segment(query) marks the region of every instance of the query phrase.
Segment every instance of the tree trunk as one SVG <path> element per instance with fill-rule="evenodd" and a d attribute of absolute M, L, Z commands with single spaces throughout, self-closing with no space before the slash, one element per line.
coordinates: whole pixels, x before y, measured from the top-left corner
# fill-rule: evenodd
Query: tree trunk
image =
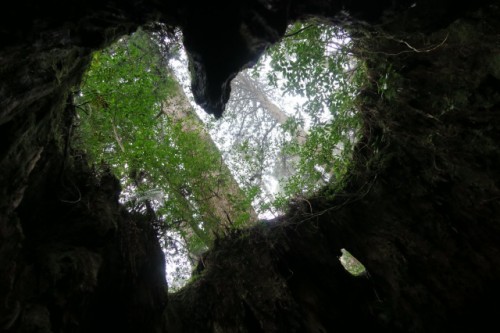
<path fill-rule="evenodd" d="M 209 151 L 220 155 L 220 160 L 217 171 L 206 175 L 207 178 L 217 178 L 217 183 L 214 187 L 200 179 L 196 185 L 201 191 L 201 196 L 208 204 L 208 209 L 206 218 L 212 220 L 214 224 L 218 224 L 214 231 L 219 230 L 222 234 L 231 228 L 243 214 L 248 217 L 244 224 L 249 225 L 254 224 L 258 219 L 257 214 L 250 204 L 243 205 L 245 198 L 245 194 L 240 187 L 223 160 L 222 155 L 207 131 L 205 130 L 201 119 L 197 116 L 188 99 L 183 92 L 181 87 L 177 87 L 178 91 L 172 99 L 166 101 L 163 111 L 163 114 L 171 116 L 174 121 L 182 122 L 182 127 L 184 131 L 194 133 L 202 141 L 207 145 Z"/>

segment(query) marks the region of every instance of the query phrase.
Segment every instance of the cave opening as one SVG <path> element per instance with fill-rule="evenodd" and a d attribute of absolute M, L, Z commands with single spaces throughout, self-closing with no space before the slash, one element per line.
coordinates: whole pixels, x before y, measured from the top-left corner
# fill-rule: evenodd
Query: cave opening
<path fill-rule="evenodd" d="M 5 44 L 0 51 L 1 136 L 7 140 L 0 150 L 0 326 L 5 332 L 107 332 L 111 331 L 140 332 L 295 332 L 371 330 L 397 332 L 485 331 L 498 318 L 498 308 L 490 306 L 499 296 L 500 259 L 499 187 L 500 151 L 498 41 L 500 7 L 497 0 L 487 0 L 464 4 L 446 1 L 370 2 L 360 0 L 344 2 L 318 1 L 173 2 L 80 2 L 73 7 L 49 2 L 34 6 L 31 0 L 21 0 L 2 14 L 0 34 Z M 342 188 L 324 188 L 307 197 L 295 198 L 286 214 L 275 219 L 273 223 L 260 223 L 213 238 L 213 247 L 202 254 L 190 285 L 169 296 L 165 280 L 163 254 L 146 209 L 130 212 L 120 201 L 120 183 L 106 168 L 97 176 L 81 155 L 68 153 L 77 106 L 70 96 L 91 62 L 93 52 L 159 18 L 183 30 L 185 46 L 191 60 L 193 98 L 212 114 L 220 117 L 229 96 L 229 82 L 242 68 L 253 64 L 264 49 L 282 38 L 288 24 L 303 18 L 318 17 L 334 23 L 338 13 L 349 11 L 363 29 L 351 35 L 358 56 L 365 61 L 367 84 L 358 95 L 361 126 Z M 355 277 L 346 271 L 339 260 L 343 249 L 351 249 L 369 273 Z M 128 134 L 109 123 L 115 150 L 122 150 L 116 138 Z M 160 191 L 144 192 L 135 202 L 160 195 Z M 195 141 L 178 126 L 181 142 Z M 97 98 L 94 103 L 108 109 L 110 101 Z M 137 180 L 148 179 L 138 171 L 129 170 Z M 189 196 L 192 189 L 180 187 L 177 193 Z M 229 223 L 239 220 L 218 212 Z M 193 230 L 200 231 L 205 225 L 193 223 Z"/>
<path fill-rule="evenodd" d="M 253 69 L 240 74 L 233 80 L 231 96 L 221 119 L 206 116 L 190 97 L 187 58 L 181 43 L 182 35 L 180 31 L 169 32 L 163 25 L 155 24 L 148 30 L 141 29 L 129 36 L 123 37 L 106 49 L 94 53 L 92 62 L 73 98 L 76 111 L 73 135 L 69 144 L 73 154 L 85 156 L 97 178 L 110 171 L 119 179 L 121 186 L 120 202 L 129 212 L 147 215 L 156 229 L 166 257 L 167 277 L 171 290 L 176 290 L 189 280 L 203 253 L 212 246 L 212 238 L 230 233 L 231 229 L 252 226 L 258 218 L 271 220 L 283 215 L 292 198 L 306 198 L 322 187 L 341 188 L 343 175 L 347 170 L 359 125 L 355 109 L 355 98 L 363 81 L 363 66 L 354 61 L 348 34 L 336 27 L 310 21 L 289 26 L 285 36 L 288 40 L 274 46 Z M 228 200 L 223 195 L 230 188 L 234 195 Z M 207 204 L 211 196 L 216 198 Z"/>

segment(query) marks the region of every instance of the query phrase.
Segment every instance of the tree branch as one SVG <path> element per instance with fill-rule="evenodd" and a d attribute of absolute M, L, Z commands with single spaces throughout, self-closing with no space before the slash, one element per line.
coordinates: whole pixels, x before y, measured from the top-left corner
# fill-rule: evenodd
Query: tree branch
<path fill-rule="evenodd" d="M 314 26 L 314 25 L 311 24 L 311 25 L 306 26 L 292 33 L 286 34 L 282 37 L 284 38 L 288 38 L 296 35 Z"/>
<path fill-rule="evenodd" d="M 123 147 L 122 141 L 118 134 L 116 127 L 112 119 L 111 122 L 113 130 L 114 135 L 117 142 L 122 152 L 125 152 L 124 145 Z"/>

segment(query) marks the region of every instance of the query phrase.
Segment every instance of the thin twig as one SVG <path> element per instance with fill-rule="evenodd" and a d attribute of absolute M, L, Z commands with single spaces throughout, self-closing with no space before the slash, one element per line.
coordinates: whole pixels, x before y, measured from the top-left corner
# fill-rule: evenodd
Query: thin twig
<path fill-rule="evenodd" d="M 286 34 L 282 37 L 284 38 L 288 38 L 298 34 L 308 29 L 313 27 L 314 25 L 312 24 L 310 25 L 309 25 L 298 30 L 294 32 L 289 34 Z"/>
<path fill-rule="evenodd" d="M 447 40 L 449 36 L 449 34 L 447 34 L 443 41 L 438 44 L 427 49 L 418 49 L 414 47 L 407 42 L 403 40 L 397 39 L 393 37 L 385 37 L 388 39 L 396 41 L 404 44 L 409 48 L 412 50 L 405 50 L 400 52 L 394 53 L 390 53 L 379 51 L 371 51 L 365 50 L 364 52 L 375 54 L 381 54 L 389 56 L 397 56 L 402 54 L 415 52 L 416 53 L 426 53 L 431 52 L 442 46 Z"/>
<path fill-rule="evenodd" d="M 443 41 L 437 45 L 428 49 L 422 49 L 420 50 L 412 46 L 407 42 L 403 40 L 393 39 L 395 40 L 406 45 L 409 48 L 415 52 L 420 53 L 425 53 L 430 52 L 440 47 L 445 43 L 449 36 L 449 34 L 447 34 Z"/>

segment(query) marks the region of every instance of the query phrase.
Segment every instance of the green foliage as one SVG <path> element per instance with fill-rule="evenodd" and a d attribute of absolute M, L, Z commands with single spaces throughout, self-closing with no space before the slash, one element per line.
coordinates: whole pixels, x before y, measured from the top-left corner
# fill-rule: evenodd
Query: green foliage
<path fill-rule="evenodd" d="M 185 98 L 166 65 L 165 60 L 157 45 L 146 32 L 139 31 L 131 36 L 125 37 L 107 49 L 94 54 L 92 64 L 84 79 L 79 98 L 79 147 L 89 155 L 92 162 L 110 169 L 120 178 L 124 190 L 122 200 L 130 209 L 149 214 L 162 230 L 177 230 L 185 240 L 190 253 L 198 254 L 211 244 L 215 235 L 223 232 L 229 223 L 222 225 L 221 216 L 230 220 L 230 227 L 243 225 L 249 221 L 250 205 L 247 198 L 232 193 L 228 188 L 234 181 L 221 159 L 221 155 L 201 126 L 200 122 L 187 103 L 182 103 Z M 225 206 L 232 208 L 223 214 L 213 210 L 220 198 L 226 199 Z"/>
<path fill-rule="evenodd" d="M 92 64 L 85 77 L 82 85 L 80 98 L 83 112 L 79 112 L 80 124 L 80 132 L 84 149 L 97 162 L 102 161 L 106 163 L 119 175 L 128 176 L 129 172 L 143 170 L 148 158 L 157 159 L 153 156 L 148 156 L 144 153 L 158 143 L 159 138 L 157 130 L 161 125 L 156 121 L 155 116 L 161 109 L 162 103 L 175 89 L 174 83 L 168 74 L 160 65 L 159 55 L 143 51 L 152 46 L 143 32 L 138 32 L 132 36 L 124 38 L 110 48 L 94 54 Z M 127 181 L 133 181 L 129 176 Z"/>
<path fill-rule="evenodd" d="M 290 156 L 298 156 L 295 175 L 283 180 L 283 191 L 274 203 L 275 207 L 283 207 L 288 198 L 298 195 L 307 195 L 329 182 L 330 186 L 341 186 L 342 177 L 346 173 L 353 147 L 356 140 L 356 134 L 360 126 L 360 120 L 355 111 L 356 94 L 365 81 L 365 74 L 362 63 L 356 61 L 350 53 L 350 41 L 345 32 L 336 27 L 312 23 L 307 24 L 297 23 L 291 27 L 283 41 L 269 50 L 270 63 L 274 71 L 268 75 L 268 83 L 282 89 L 285 94 L 301 96 L 305 99 L 299 109 L 309 117 L 310 126 L 308 135 L 304 143 L 297 139 L 298 127 L 304 125 L 304 120 L 299 118 L 290 119 L 282 128 L 289 133 L 292 140 L 285 140 L 283 152 Z"/>

